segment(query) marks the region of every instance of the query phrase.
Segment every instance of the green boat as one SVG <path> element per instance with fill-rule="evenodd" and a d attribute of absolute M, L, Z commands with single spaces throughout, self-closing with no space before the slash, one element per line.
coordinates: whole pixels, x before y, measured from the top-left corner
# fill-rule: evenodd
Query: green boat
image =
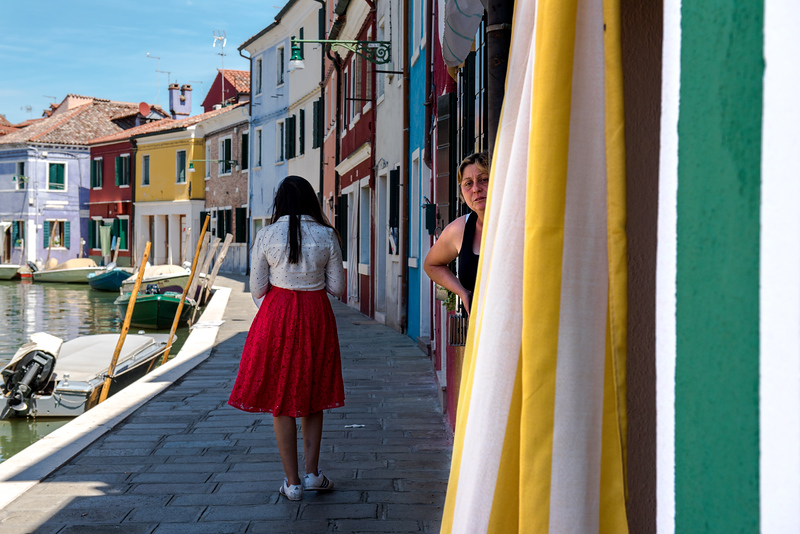
<path fill-rule="evenodd" d="M 137 327 L 161 330 L 170 329 L 174 320 L 182 293 L 165 292 L 167 293 L 143 294 L 137 294 L 130 324 Z M 179 322 L 179 326 L 187 325 L 196 307 L 196 301 L 187 297 L 184 302 Z M 124 320 L 130 299 L 130 293 L 119 296 L 114 302 L 122 319 Z"/>

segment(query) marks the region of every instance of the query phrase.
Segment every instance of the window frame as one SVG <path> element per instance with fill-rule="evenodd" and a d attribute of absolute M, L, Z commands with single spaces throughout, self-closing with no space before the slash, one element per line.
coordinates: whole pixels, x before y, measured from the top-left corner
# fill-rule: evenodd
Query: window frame
<path fill-rule="evenodd" d="M 96 157 L 91 160 L 90 177 L 90 184 L 92 190 L 101 190 L 103 186 L 103 157 Z"/>
<path fill-rule="evenodd" d="M 254 146 L 256 149 L 256 157 L 255 168 L 260 169 L 263 164 L 263 128 L 255 128 L 255 142 Z"/>
<path fill-rule="evenodd" d="M 284 118 L 276 121 L 276 154 L 275 165 L 282 164 L 286 161 L 285 146 L 285 135 L 286 131 Z"/>
<path fill-rule="evenodd" d="M 119 154 L 120 162 L 121 176 L 119 177 L 119 181 L 118 188 L 129 188 L 131 184 L 130 171 L 130 161 L 131 163 L 130 153 Z M 127 183 L 123 183 L 123 179 L 125 179 Z"/>
<path fill-rule="evenodd" d="M 249 129 L 245 129 L 245 130 L 241 132 L 240 141 L 240 168 L 242 172 L 248 172 L 249 170 L 250 162 Z"/>
<path fill-rule="evenodd" d="M 187 173 L 187 149 L 181 149 L 175 151 L 175 158 L 176 184 L 187 184 L 187 179 L 186 175 Z M 183 181 L 181 181 L 181 169 L 179 168 L 180 162 L 180 156 L 181 152 L 183 155 Z"/>
<path fill-rule="evenodd" d="M 231 162 L 233 158 L 233 150 L 232 135 L 230 135 L 218 138 L 218 176 L 228 176 L 232 174 L 233 170 L 233 165 Z M 225 145 L 228 144 L 228 149 L 230 152 L 230 157 L 226 158 L 226 152 Z"/>
<path fill-rule="evenodd" d="M 68 171 L 66 162 L 48 161 L 47 170 L 47 191 L 56 192 L 68 192 Z M 54 165 L 60 165 L 63 169 L 63 188 L 60 189 L 51 187 L 51 178 L 50 176 L 51 170 Z"/>
<path fill-rule="evenodd" d="M 141 187 L 148 187 L 150 184 L 150 154 L 142 154 L 142 166 L 141 183 Z"/>
<path fill-rule="evenodd" d="M 23 190 L 27 189 L 27 177 L 25 171 L 27 160 L 15 162 L 15 174 L 16 180 L 14 180 L 16 190 Z M 21 183 L 22 187 L 19 187 Z"/>
<path fill-rule="evenodd" d="M 260 95 L 263 90 L 263 58 L 259 57 L 256 60 L 254 83 L 255 84 L 254 91 L 254 95 Z"/>
<path fill-rule="evenodd" d="M 276 87 L 282 87 L 285 83 L 285 45 L 281 44 L 281 45 L 276 46 Z"/>

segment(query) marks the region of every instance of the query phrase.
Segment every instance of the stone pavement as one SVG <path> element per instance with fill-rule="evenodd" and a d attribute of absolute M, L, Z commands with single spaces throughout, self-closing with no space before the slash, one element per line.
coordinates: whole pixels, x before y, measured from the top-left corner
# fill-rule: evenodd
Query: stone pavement
<path fill-rule="evenodd" d="M 333 307 L 338 321 L 347 405 L 325 414 L 320 466 L 337 486 L 331 493 L 306 493 L 300 502 L 290 502 L 277 493 L 284 477 L 269 414 L 247 414 L 226 405 L 248 328 L 256 310 L 244 277 L 218 278 L 218 285 L 233 288 L 213 355 L 0 512 L 0 533 L 215 533 L 289 533 L 358 532 L 381 533 L 438 532 L 449 473 L 452 437 L 440 411 L 431 364 L 412 340 L 334 300 Z"/>

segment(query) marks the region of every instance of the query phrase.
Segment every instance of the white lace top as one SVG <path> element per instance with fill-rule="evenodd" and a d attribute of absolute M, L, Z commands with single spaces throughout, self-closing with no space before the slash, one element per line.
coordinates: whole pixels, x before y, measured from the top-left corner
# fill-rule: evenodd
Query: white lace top
<path fill-rule="evenodd" d="M 340 246 L 333 229 L 318 224 L 308 215 L 301 216 L 302 247 L 301 254 L 298 264 L 289 264 L 289 216 L 283 216 L 272 224 L 261 229 L 257 234 L 252 251 L 250 281 L 250 287 L 253 298 L 258 306 L 271 285 L 287 289 L 309 291 L 325 289 L 334 296 L 342 296 L 345 286 L 345 279 Z"/>

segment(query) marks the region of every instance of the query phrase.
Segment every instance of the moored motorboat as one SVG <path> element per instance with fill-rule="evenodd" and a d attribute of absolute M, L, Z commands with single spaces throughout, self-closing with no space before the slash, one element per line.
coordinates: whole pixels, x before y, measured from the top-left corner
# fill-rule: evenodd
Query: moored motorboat
<path fill-rule="evenodd" d="M 0 419 L 17 416 L 54 417 L 68 417 L 80 415 L 98 403 L 101 390 L 119 338 L 119 334 L 104 334 L 83 336 L 64 342 L 59 338 L 46 333 L 36 333 L 31 336 L 31 341 L 22 346 L 8 365 L 0 371 L 3 381 L 2 398 L 0 402 Z M 110 394 L 113 394 L 144 375 L 152 367 L 151 362 L 163 354 L 166 349 L 169 336 L 164 334 L 134 335 L 128 334 L 124 341 L 111 382 Z"/>
<path fill-rule="evenodd" d="M 171 292 L 182 292 L 189 282 L 190 274 L 190 270 L 177 265 L 168 264 L 148 267 L 145 270 L 140 288 L 140 293 L 148 286 L 157 285 L 160 293 Z M 131 293 L 137 276 L 133 275 L 123 281 L 121 289 L 122 293 Z"/>
<path fill-rule="evenodd" d="M 171 327 L 183 294 L 172 292 L 160 293 L 156 292 L 156 288 L 151 286 L 150 293 L 139 293 L 136 297 L 130 324 L 137 327 L 163 330 Z M 196 301 L 187 297 L 183 305 L 179 322 L 179 326 L 187 325 L 196 307 Z M 117 307 L 121 318 L 125 317 L 130 300 L 130 292 L 117 298 L 114 303 Z"/>
<path fill-rule="evenodd" d="M 0 280 L 10 280 L 15 279 L 20 277 L 19 268 L 20 270 L 20 265 L 12 264 L 0 264 Z"/>
<path fill-rule="evenodd" d="M 99 267 L 91 258 L 75 258 L 51 268 L 42 270 L 37 270 L 33 272 L 33 278 L 35 282 L 79 283 L 88 283 L 87 275 L 102 272 L 105 267 Z"/>
<path fill-rule="evenodd" d="M 122 285 L 123 281 L 130 277 L 132 273 L 132 268 L 117 267 L 112 262 L 101 272 L 89 274 L 87 278 L 89 285 L 94 289 L 105 291 L 119 291 Z"/>

